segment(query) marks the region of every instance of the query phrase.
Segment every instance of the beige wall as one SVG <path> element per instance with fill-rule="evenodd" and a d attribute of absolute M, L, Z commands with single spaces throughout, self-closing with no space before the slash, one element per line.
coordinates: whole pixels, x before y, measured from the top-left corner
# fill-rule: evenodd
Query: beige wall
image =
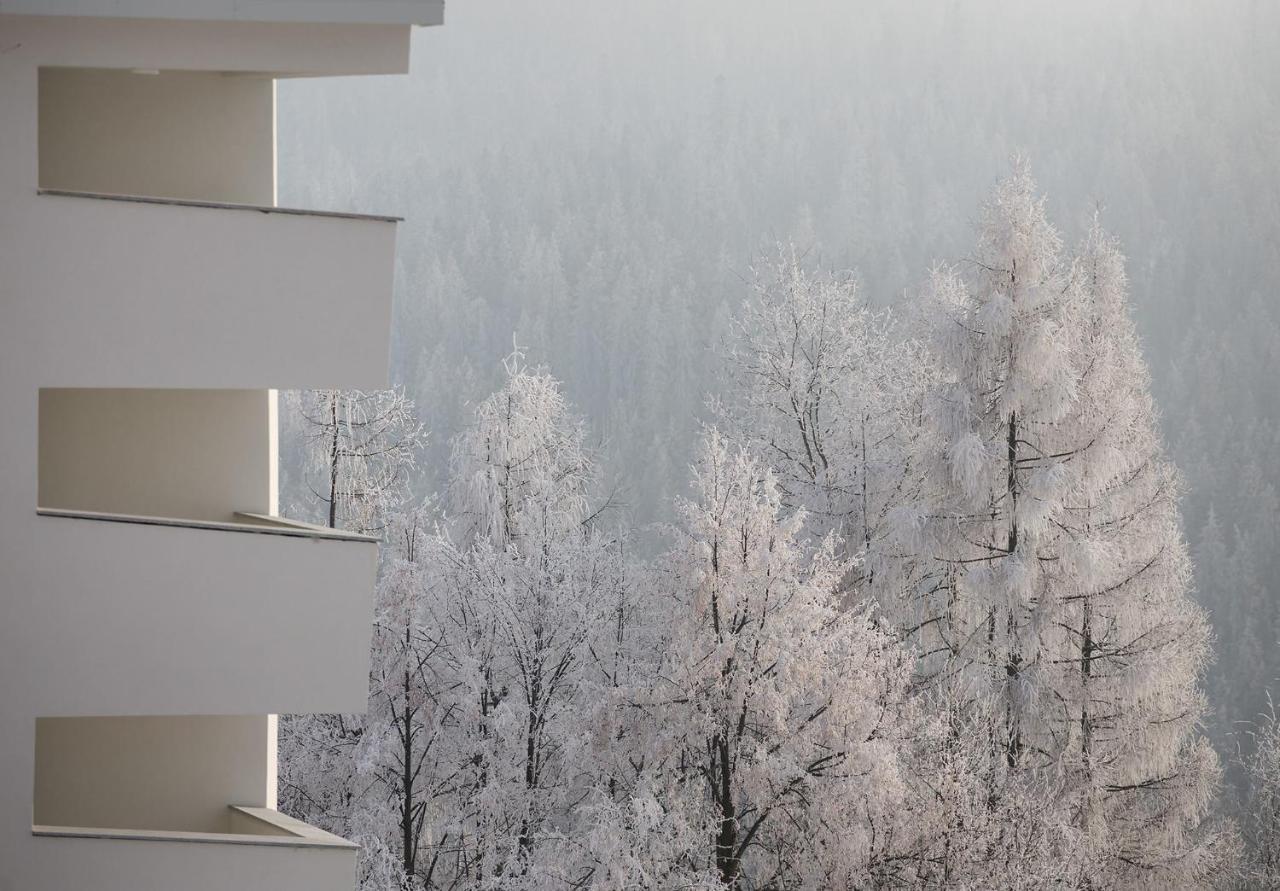
<path fill-rule="evenodd" d="M 129 70 L 58 68 L 39 69 L 39 184 L 42 188 L 266 205 L 275 203 L 275 88 L 271 77 L 213 72 L 165 71 L 158 74 L 136 74 Z"/>
<path fill-rule="evenodd" d="M 275 390 L 244 390 L 44 388 L 39 397 L 38 507 L 231 522 L 236 511 L 273 513 L 275 509 L 276 457 Z"/>
<path fill-rule="evenodd" d="M 33 823 L 37 825 L 203 832 L 228 832 L 232 829 L 230 804 L 275 807 L 275 719 L 269 716 L 151 716 L 119 717 L 39 718 L 36 723 Z"/>

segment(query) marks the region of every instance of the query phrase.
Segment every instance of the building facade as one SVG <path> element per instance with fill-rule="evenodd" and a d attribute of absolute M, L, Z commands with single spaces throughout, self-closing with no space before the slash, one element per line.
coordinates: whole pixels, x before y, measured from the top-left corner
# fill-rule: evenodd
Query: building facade
<path fill-rule="evenodd" d="M 441 23 L 443 3 L 424 0 L 0 0 L 0 891 L 283 889 L 351 891 L 355 872 L 355 845 L 276 812 L 276 714 L 364 710 L 377 543 L 278 516 L 276 391 L 291 388 L 380 388 L 387 383 L 396 221 L 391 218 L 276 207 L 275 83 L 281 77 L 405 73 L 412 25 Z"/>

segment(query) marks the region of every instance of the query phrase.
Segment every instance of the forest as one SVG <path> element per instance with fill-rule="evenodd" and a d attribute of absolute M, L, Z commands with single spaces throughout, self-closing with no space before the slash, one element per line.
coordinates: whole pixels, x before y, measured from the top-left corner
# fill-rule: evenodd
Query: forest
<path fill-rule="evenodd" d="M 456 4 L 446 28 L 418 33 L 414 74 L 403 84 L 280 85 L 281 202 L 402 213 L 391 392 L 286 394 L 282 499 L 300 515 L 384 536 L 369 715 L 282 719 L 282 806 L 361 841 L 364 888 L 1280 888 L 1280 739 L 1267 705 L 1280 670 L 1273 367 L 1279 350 L 1280 202 L 1275 170 L 1280 10 L 1264 2 L 801 5 L 783 11 L 758 4 Z"/>

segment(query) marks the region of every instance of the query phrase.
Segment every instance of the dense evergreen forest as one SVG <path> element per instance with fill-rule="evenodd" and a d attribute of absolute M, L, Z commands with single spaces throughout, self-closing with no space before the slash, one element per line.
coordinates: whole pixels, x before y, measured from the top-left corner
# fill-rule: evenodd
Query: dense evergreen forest
<path fill-rule="evenodd" d="M 1208 612 L 1217 640 L 1207 680 L 1212 739 L 1226 759 L 1250 738 L 1234 731 L 1264 709 L 1268 687 L 1280 693 L 1280 396 L 1274 381 L 1280 346 L 1280 6 L 1266 0 L 1086 2 L 726 3 L 455 0 L 443 28 L 416 32 L 413 75 L 406 79 L 284 82 L 279 86 L 280 203 L 401 214 L 392 378 L 414 401 L 431 438 L 414 488 L 425 495 L 446 483 L 450 442 L 477 405 L 506 380 L 502 361 L 517 344 L 529 363 L 552 371 L 606 455 L 604 474 L 633 525 L 671 519 L 671 496 L 685 494 L 707 394 L 725 387 L 724 343 L 758 266 L 783 242 L 798 244 L 811 268 L 855 271 L 863 297 L 892 310 L 925 288 L 935 257 L 963 262 L 972 252 L 977 209 L 1018 152 L 1029 158 L 1067 241 L 1082 240 L 1096 211 L 1125 248 L 1135 322 L 1152 380 L 1163 436 L 1188 485 L 1181 512 L 1195 564 L 1195 596 Z"/>

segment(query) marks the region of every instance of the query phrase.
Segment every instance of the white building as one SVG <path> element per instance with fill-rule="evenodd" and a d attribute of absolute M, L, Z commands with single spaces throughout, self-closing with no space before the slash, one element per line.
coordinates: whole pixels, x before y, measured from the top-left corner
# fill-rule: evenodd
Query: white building
<path fill-rule="evenodd" d="M 272 889 L 352 889 L 355 846 L 276 813 L 276 714 L 364 710 L 376 548 L 371 540 L 294 523 L 277 517 L 276 388 L 378 388 L 387 384 L 395 227 L 394 219 L 276 208 L 275 78 L 407 72 L 411 25 L 441 22 L 441 0 L 0 0 L 0 891 Z"/>

